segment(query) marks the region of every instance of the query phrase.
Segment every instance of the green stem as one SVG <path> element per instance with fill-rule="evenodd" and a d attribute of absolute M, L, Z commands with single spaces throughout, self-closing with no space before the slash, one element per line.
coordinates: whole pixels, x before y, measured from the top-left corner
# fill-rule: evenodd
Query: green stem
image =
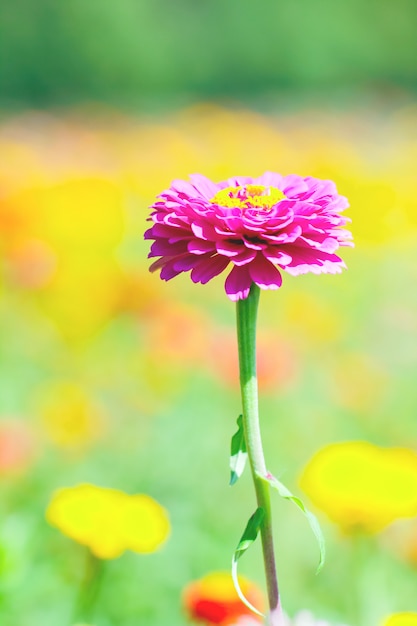
<path fill-rule="evenodd" d="M 73 617 L 72 622 L 80 622 L 89 621 L 93 616 L 96 602 L 102 581 L 104 570 L 104 561 L 94 556 L 88 548 L 86 548 L 86 558 L 84 575 L 75 604 L 73 611 Z"/>
<path fill-rule="evenodd" d="M 261 529 L 261 536 L 270 613 L 269 617 L 271 626 L 282 626 L 283 620 L 278 587 L 273 544 L 270 496 L 270 487 L 264 478 L 267 474 L 262 444 L 259 421 L 258 400 L 258 390 L 256 370 L 256 324 L 260 290 L 258 286 L 253 283 L 248 298 L 237 301 L 237 327 L 240 379 L 244 431 L 248 456 L 251 468 L 258 506 L 263 508 L 265 514 Z"/>

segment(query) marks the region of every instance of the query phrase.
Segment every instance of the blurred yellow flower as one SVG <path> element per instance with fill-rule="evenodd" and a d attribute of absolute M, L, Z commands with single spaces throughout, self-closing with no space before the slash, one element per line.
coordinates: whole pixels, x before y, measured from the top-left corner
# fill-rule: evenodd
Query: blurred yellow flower
<path fill-rule="evenodd" d="M 7 228 L 5 249 L 9 267 L 9 277 L 14 284 L 39 292 L 36 302 L 47 317 L 51 319 L 62 335 L 70 341 L 87 340 L 99 330 L 115 315 L 119 301 L 123 274 L 116 256 L 116 251 L 125 234 L 125 198 L 119 185 L 102 177 L 78 177 L 61 179 L 58 183 L 25 189 L 10 199 L 5 209 L 0 209 L 0 221 L 4 214 Z"/>
<path fill-rule="evenodd" d="M 346 320 L 335 306 L 333 308 L 328 302 L 322 301 L 318 295 L 312 295 L 302 291 L 297 291 L 289 294 L 282 306 L 285 308 L 286 320 L 287 325 L 295 328 L 298 335 L 302 332 L 303 342 L 307 338 L 308 340 L 317 344 L 329 343 L 333 344 L 345 331 Z"/>
<path fill-rule="evenodd" d="M 39 233 L 52 245 L 60 250 L 75 253 L 96 252 L 112 250 L 121 242 L 125 230 L 123 196 L 121 188 L 105 177 L 77 177 L 64 179 L 57 184 L 33 190 L 33 201 L 37 207 L 41 218 L 38 223 Z"/>
<path fill-rule="evenodd" d="M 417 516 L 417 454 L 406 448 L 384 448 L 362 441 L 353 441 L 328 445 L 314 455 L 305 468 L 300 481 L 301 487 L 309 496 L 316 506 L 324 511 L 330 519 L 338 524 L 346 531 L 362 530 L 371 533 L 379 531 L 398 518 Z"/>
<path fill-rule="evenodd" d="M 47 509 L 46 516 L 49 523 L 58 528 L 61 532 L 79 543 L 87 546 L 95 556 L 104 559 L 118 558 L 126 549 L 139 553 L 150 553 L 156 551 L 167 538 L 170 532 L 170 523 L 165 509 L 149 496 L 143 494 L 129 495 L 116 489 L 103 488 L 89 484 L 81 484 L 76 486 L 58 490 L 53 496 Z"/>
<path fill-rule="evenodd" d="M 389 616 L 382 624 L 382 626 L 417 626 L 417 613 L 413 612 L 403 612 L 399 613 L 396 613 Z"/>
<path fill-rule="evenodd" d="M 71 449 L 83 447 L 96 441 L 103 433 L 105 421 L 104 413 L 102 409 L 89 395 L 86 390 L 72 381 L 61 380 L 51 382 L 38 391 L 38 411 L 40 415 L 43 428 L 50 440 L 59 447 Z"/>

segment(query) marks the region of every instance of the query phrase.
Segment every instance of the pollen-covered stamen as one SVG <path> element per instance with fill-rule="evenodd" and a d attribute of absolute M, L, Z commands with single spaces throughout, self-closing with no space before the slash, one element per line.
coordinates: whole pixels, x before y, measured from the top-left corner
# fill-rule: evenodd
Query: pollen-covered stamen
<path fill-rule="evenodd" d="M 287 197 L 277 188 L 269 186 L 249 184 L 244 186 L 228 187 L 219 191 L 209 202 L 228 208 L 257 209 L 268 210 L 280 201 Z"/>

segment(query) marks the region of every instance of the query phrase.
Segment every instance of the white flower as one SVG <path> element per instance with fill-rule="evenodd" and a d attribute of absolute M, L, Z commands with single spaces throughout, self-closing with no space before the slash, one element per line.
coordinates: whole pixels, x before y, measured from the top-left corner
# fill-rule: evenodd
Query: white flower
<path fill-rule="evenodd" d="M 348 626 L 341 624 L 333 624 L 333 625 L 326 621 L 322 620 L 318 620 L 308 611 L 303 610 L 296 615 L 292 620 L 286 618 L 286 622 L 285 626 Z"/>

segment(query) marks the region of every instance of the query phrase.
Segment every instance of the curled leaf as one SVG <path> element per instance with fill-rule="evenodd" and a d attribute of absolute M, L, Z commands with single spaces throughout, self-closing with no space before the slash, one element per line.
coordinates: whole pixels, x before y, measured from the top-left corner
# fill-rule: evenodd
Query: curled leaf
<path fill-rule="evenodd" d="M 240 587 L 238 577 L 237 566 L 238 560 L 252 544 L 256 540 L 265 515 L 264 509 L 262 507 L 258 507 L 255 512 L 250 518 L 234 553 L 232 560 L 232 578 L 237 593 L 240 599 L 245 605 L 248 608 L 257 615 L 264 617 L 264 615 L 250 603 L 244 595 Z"/>
<path fill-rule="evenodd" d="M 302 500 L 298 497 L 292 494 L 288 488 L 281 482 L 271 474 L 268 472 L 265 476 L 261 476 L 261 478 L 269 483 L 271 487 L 277 490 L 280 496 L 294 503 L 303 513 L 307 519 L 308 523 L 318 542 L 320 555 L 319 564 L 315 573 L 319 573 L 323 566 L 325 561 L 325 540 L 318 521 L 315 515 L 306 508 Z"/>
<path fill-rule="evenodd" d="M 237 432 L 233 436 L 231 440 L 231 448 L 230 465 L 231 475 L 229 485 L 234 485 L 242 474 L 244 470 L 247 458 L 247 453 L 243 425 L 243 416 L 240 414 L 237 420 L 238 428 Z"/>

